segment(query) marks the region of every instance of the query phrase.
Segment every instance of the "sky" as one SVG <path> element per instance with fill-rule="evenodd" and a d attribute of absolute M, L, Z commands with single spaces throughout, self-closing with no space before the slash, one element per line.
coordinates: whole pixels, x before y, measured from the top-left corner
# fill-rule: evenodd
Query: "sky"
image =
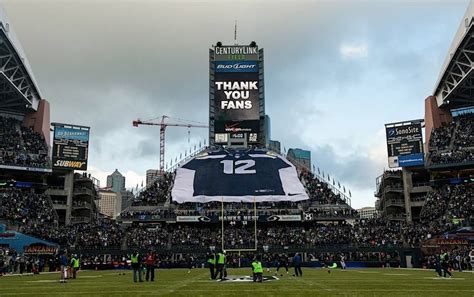
<path fill-rule="evenodd" d="M 244 44 L 254 41 L 265 50 L 265 88 L 266 112 L 271 117 L 272 139 L 279 140 L 284 148 L 296 147 L 312 151 L 312 163 L 352 191 L 352 207 L 374 206 L 375 179 L 388 168 L 384 123 L 424 118 L 424 99 L 432 93 L 450 44 L 470 0 L 420 1 L 360 1 L 356 0 L 316 1 L 287 0 L 283 1 L 175 0 L 0 0 L 29 60 L 43 97 L 51 103 L 51 121 L 91 126 L 89 170 L 105 186 L 106 176 L 117 169 L 126 176 L 126 186 L 130 188 L 142 183 L 147 169 L 159 167 L 159 128 L 150 126 L 132 127 L 132 120 L 139 118 L 145 120 L 167 115 L 172 118 L 208 123 L 208 49 L 218 41 L 232 45 L 234 36 L 234 20 L 238 21 L 237 43 Z M 207 129 L 170 128 L 166 132 L 166 163 L 207 138 Z"/>

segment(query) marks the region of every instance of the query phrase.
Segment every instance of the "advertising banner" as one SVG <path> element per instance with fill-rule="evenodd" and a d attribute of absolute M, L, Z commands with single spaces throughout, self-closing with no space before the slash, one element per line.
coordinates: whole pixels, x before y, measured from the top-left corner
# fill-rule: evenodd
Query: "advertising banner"
<path fill-rule="evenodd" d="M 418 166 L 424 164 L 423 143 L 421 122 L 408 122 L 392 124 L 386 124 L 386 130 L 387 144 L 389 168 L 400 167 Z"/>
<path fill-rule="evenodd" d="M 255 61 L 259 59 L 259 54 L 258 47 L 244 46 L 223 46 L 219 47 L 214 47 L 214 61 L 230 61 L 249 60 L 253 60 Z"/>
<path fill-rule="evenodd" d="M 259 132 L 260 122 L 259 120 L 249 120 L 247 121 L 215 121 L 215 129 L 216 133 L 233 133 L 233 136 L 234 135 L 238 133 L 255 132 Z"/>
<path fill-rule="evenodd" d="M 234 61 L 218 61 L 216 62 L 215 63 L 215 72 L 258 72 L 258 62 L 256 61 L 242 61 L 238 62 Z"/>
<path fill-rule="evenodd" d="M 54 124 L 54 128 L 53 151 L 52 156 L 53 168 L 58 169 L 87 170 L 88 149 L 89 139 L 89 127 L 78 126 L 63 124 Z"/>

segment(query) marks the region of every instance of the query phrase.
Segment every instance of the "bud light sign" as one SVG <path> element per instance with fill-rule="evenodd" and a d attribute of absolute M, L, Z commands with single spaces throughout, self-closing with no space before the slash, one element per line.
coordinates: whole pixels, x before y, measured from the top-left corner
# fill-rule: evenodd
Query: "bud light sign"
<path fill-rule="evenodd" d="M 258 66 L 257 61 L 243 61 L 239 62 L 235 61 L 218 61 L 220 62 L 215 62 L 215 71 L 218 72 L 258 72 Z"/>

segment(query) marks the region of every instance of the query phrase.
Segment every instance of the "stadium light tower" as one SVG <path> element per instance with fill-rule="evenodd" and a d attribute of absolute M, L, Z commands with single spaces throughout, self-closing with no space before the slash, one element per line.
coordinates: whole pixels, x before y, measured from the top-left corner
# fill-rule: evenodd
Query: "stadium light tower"
<path fill-rule="evenodd" d="M 165 121 L 170 117 L 163 115 L 160 122 L 155 122 L 157 121 L 151 120 L 143 121 L 139 119 L 136 120 L 132 123 L 134 127 L 138 127 L 140 125 L 145 125 L 160 126 L 160 165 L 159 170 L 160 168 L 160 174 L 164 174 L 164 166 L 165 144 L 165 131 L 168 126 L 174 127 L 178 127 L 197 128 L 208 128 L 208 126 L 202 124 L 180 123 L 170 123 Z"/>

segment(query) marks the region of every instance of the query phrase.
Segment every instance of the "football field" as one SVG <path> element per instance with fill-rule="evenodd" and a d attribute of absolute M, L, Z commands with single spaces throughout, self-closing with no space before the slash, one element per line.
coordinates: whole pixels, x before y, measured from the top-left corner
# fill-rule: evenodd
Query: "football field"
<path fill-rule="evenodd" d="M 194 269 L 189 275 L 185 269 L 161 270 L 156 270 L 156 278 L 154 282 L 133 283 L 131 271 L 81 271 L 77 280 L 70 280 L 65 284 L 59 284 L 59 274 L 55 273 L 38 275 L 8 276 L 0 277 L 0 296 L 154 296 L 308 296 L 448 296 L 453 297 L 474 296 L 474 273 L 464 272 L 454 272 L 453 278 L 449 279 L 437 278 L 434 271 L 426 270 L 386 269 L 350 269 L 346 271 L 332 270 L 330 274 L 326 270 L 305 268 L 303 278 L 294 278 L 292 274 L 274 277 L 272 272 L 263 274 L 269 278 L 262 283 L 249 282 L 245 276 L 249 276 L 250 269 L 228 269 L 230 280 L 220 282 L 210 280 L 208 270 L 202 269 Z"/>

